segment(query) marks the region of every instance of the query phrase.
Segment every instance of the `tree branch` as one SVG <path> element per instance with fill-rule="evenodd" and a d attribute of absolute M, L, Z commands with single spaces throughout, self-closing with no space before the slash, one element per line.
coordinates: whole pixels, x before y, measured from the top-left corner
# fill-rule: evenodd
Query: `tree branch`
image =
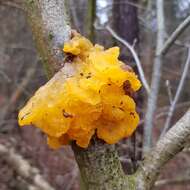
<path fill-rule="evenodd" d="M 153 71 L 151 83 L 151 88 L 150 93 L 148 97 L 147 111 L 145 117 L 144 137 L 143 148 L 143 153 L 144 153 L 148 152 L 151 146 L 152 142 L 152 134 L 153 124 L 154 114 L 156 109 L 157 103 L 157 99 L 159 91 L 160 82 L 161 76 L 162 63 L 163 63 L 162 59 L 162 55 L 158 55 L 158 53 L 162 47 L 164 42 L 165 31 L 164 12 L 164 1 L 162 0 L 157 0 L 157 25 L 158 27 L 157 38 L 156 55 L 154 61 Z"/>
<path fill-rule="evenodd" d="M 151 150 L 149 154 L 146 155 L 145 159 L 140 166 L 137 172 L 137 189 L 142 190 L 144 190 L 151 189 L 160 171 L 165 164 L 170 160 L 178 153 L 183 150 L 183 149 L 189 141 L 190 139 L 190 110 L 188 110 L 184 116 L 165 134 L 165 136 L 160 139 L 157 143 L 155 147 Z"/>
<path fill-rule="evenodd" d="M 8 113 L 13 110 L 14 107 L 16 103 L 20 97 L 23 93 L 28 84 L 31 80 L 31 79 L 33 76 L 36 70 L 36 66 L 38 62 L 36 59 L 36 62 L 33 67 L 29 68 L 26 73 L 25 77 L 23 77 L 23 80 L 21 82 L 13 92 L 9 99 L 9 100 L 6 104 L 1 111 L 0 118 L 0 131 L 4 130 L 3 129 L 3 128 L 2 124 L 4 120 L 5 120 Z"/>
<path fill-rule="evenodd" d="M 128 48 L 132 55 L 134 59 L 138 69 L 141 81 L 142 81 L 143 85 L 145 88 L 147 92 L 148 95 L 150 91 L 150 88 L 147 81 L 143 70 L 142 65 L 139 59 L 137 54 L 134 49 L 133 46 L 130 45 L 127 41 L 123 39 L 114 32 L 112 28 L 109 28 L 111 27 L 107 25 L 106 28 L 115 39 L 116 39 Z"/>
<path fill-rule="evenodd" d="M 23 10 L 23 7 L 21 5 L 21 1 L 19 0 L 9 0 L 11 1 L 7 0 L 0 0 L 0 5 L 8 6 L 13 7 L 18 9 Z"/>
<path fill-rule="evenodd" d="M 160 50 L 159 52 L 158 50 L 158 55 L 165 55 L 176 40 L 184 31 L 190 24 L 190 16 L 188 16 L 176 29 L 171 35 Z"/>
<path fill-rule="evenodd" d="M 169 100 L 170 105 L 171 105 L 173 100 L 173 96 L 171 90 L 171 85 L 169 80 L 166 80 L 165 84 L 167 88 L 167 92 Z"/>
<path fill-rule="evenodd" d="M 155 187 L 158 188 L 162 188 L 163 186 L 170 185 L 170 186 L 173 185 L 183 185 L 190 184 L 190 176 L 182 176 L 172 179 L 165 179 L 159 180 L 155 183 Z"/>
<path fill-rule="evenodd" d="M 174 111 L 178 100 L 181 94 L 185 81 L 187 75 L 189 70 L 190 62 L 190 47 L 188 50 L 188 54 L 186 62 L 184 68 L 179 84 L 175 95 L 174 100 L 173 100 L 168 113 L 168 117 L 167 117 L 165 125 L 163 130 L 161 134 L 161 136 L 163 136 L 169 128 L 170 126 L 171 121 L 173 114 Z"/>
<path fill-rule="evenodd" d="M 38 169 L 34 167 L 32 167 L 28 161 L 24 159 L 21 155 L 15 152 L 14 148 L 10 148 L 5 145 L 1 144 L 0 145 L 0 155 L 9 165 L 13 166 L 13 167 L 17 173 L 27 181 L 32 182 L 32 184 L 36 189 L 45 190 L 54 190 L 54 188 L 47 182 L 44 179 L 40 174 Z"/>
<path fill-rule="evenodd" d="M 24 0 L 25 4 L 25 8 L 28 16 L 29 22 L 31 26 L 38 51 L 43 62 L 45 69 L 47 73 L 48 77 L 50 77 L 63 66 L 63 52 L 62 50 L 64 42 L 70 39 L 71 31 L 68 19 L 66 13 L 65 0 Z"/>

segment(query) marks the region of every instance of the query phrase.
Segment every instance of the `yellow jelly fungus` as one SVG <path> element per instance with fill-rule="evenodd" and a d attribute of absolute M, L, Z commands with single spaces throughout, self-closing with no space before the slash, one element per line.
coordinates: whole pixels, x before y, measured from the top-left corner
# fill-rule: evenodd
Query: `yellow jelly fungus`
<path fill-rule="evenodd" d="M 130 94 L 138 90 L 142 85 L 133 71 L 124 69 L 124 63 L 118 60 L 119 52 L 119 48 L 115 47 L 105 50 L 102 46 L 98 45 L 93 46 L 89 40 L 79 35 L 75 35 L 69 42 L 65 43 L 63 50 L 67 55 L 72 55 L 72 61 L 65 63 L 65 66 L 48 82 L 38 90 L 28 102 L 25 107 L 20 110 L 18 118 L 19 124 L 20 126 L 29 125 L 34 125 L 42 130 L 47 135 L 49 147 L 58 148 L 63 145 L 68 144 L 72 141 L 76 141 L 77 145 L 81 147 L 86 148 L 89 144 L 91 137 L 95 134 L 101 139 L 110 144 L 116 143 L 123 138 L 131 136 L 137 126 L 140 118 L 136 112 L 136 105 Z"/>

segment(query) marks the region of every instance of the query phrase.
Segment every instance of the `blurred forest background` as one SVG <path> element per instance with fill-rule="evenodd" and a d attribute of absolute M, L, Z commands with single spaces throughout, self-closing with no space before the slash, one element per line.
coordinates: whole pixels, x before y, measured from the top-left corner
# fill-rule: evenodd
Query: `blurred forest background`
<path fill-rule="evenodd" d="M 36 89 L 46 82 L 46 78 L 43 67 L 37 54 L 35 48 L 30 27 L 29 27 L 25 13 L 18 0 L 0 0 L 0 109 L 0 146 L 0 166 L 0 190 L 16 190 L 35 189 L 35 185 L 31 179 L 18 171 L 18 169 L 14 162 L 8 161 L 5 147 L 25 160 L 32 166 L 38 169 L 43 177 L 54 189 L 61 190 L 79 190 L 79 172 L 72 152 L 68 146 L 56 151 L 48 148 L 45 137 L 38 129 L 31 127 L 19 128 L 17 122 L 17 117 L 18 111 L 32 95 Z M 156 1 L 146 0 L 139 1 L 135 0 L 68 0 L 67 6 L 71 21 L 72 27 L 95 42 L 103 45 L 107 47 L 119 45 L 122 53 L 120 58 L 130 65 L 136 72 L 137 69 L 131 55 L 127 49 L 112 36 L 106 28 L 107 24 L 121 37 L 131 44 L 137 51 L 141 61 L 146 77 L 150 83 L 156 45 L 157 24 L 156 13 Z M 187 50 L 186 45 L 190 43 L 190 27 L 180 37 L 177 44 L 173 45 L 172 48 L 164 59 L 160 94 L 159 92 L 158 105 L 156 111 L 153 141 L 156 142 L 163 128 L 170 104 L 170 100 L 175 94 L 183 70 L 187 55 Z M 145 90 L 142 89 L 136 99 L 138 106 L 138 111 L 141 115 L 141 123 L 135 135 L 130 140 L 124 140 L 117 145 L 121 161 L 126 173 L 133 173 L 142 157 L 141 152 L 142 146 L 144 113 L 146 108 L 147 99 Z M 155 188 L 165 190 L 186 190 L 190 189 L 190 153 L 188 150 L 181 153 L 164 168 Z M 190 0 L 164 0 L 165 24 L 165 38 L 167 39 L 174 30 L 190 13 Z M 190 76 L 187 75 L 184 87 L 172 118 L 172 124 L 182 116 L 190 105 Z"/>

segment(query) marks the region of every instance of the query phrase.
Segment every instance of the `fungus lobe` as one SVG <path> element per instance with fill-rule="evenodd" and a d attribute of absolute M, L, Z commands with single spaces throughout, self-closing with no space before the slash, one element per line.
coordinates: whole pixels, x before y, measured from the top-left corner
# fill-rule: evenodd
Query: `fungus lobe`
<path fill-rule="evenodd" d="M 115 47 L 105 50 L 101 45 L 94 45 L 87 39 L 77 34 L 69 42 L 65 43 L 63 50 L 68 55 L 72 56 L 72 61 L 65 63 L 65 66 L 48 82 L 43 86 L 38 89 L 34 95 L 20 111 L 18 117 L 18 121 L 20 126 L 28 125 L 32 124 L 40 129 L 47 135 L 49 147 L 58 148 L 63 145 L 68 144 L 72 141 L 76 141 L 77 145 L 84 148 L 88 147 L 91 138 L 95 133 L 101 139 L 110 144 L 116 143 L 123 138 L 131 136 L 137 126 L 139 121 L 139 117 L 136 111 L 136 106 L 134 101 L 131 96 L 131 93 L 137 91 L 142 85 L 135 74 L 132 70 L 124 69 L 125 67 L 124 63 L 118 60 L 119 52 L 119 48 Z"/>

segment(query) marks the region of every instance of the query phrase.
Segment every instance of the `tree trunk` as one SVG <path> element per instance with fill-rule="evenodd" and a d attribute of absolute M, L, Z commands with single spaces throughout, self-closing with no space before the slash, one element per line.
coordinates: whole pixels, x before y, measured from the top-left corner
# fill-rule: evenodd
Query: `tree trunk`
<path fill-rule="evenodd" d="M 121 37 L 127 41 L 132 45 L 134 41 L 134 39 L 137 39 L 138 41 L 139 31 L 138 25 L 137 8 L 133 5 L 136 4 L 137 4 L 137 0 L 124 0 L 126 1 L 120 0 L 114 0 L 113 9 L 113 25 L 114 29 Z"/>
<path fill-rule="evenodd" d="M 40 1 L 34 0 L 23 0 L 25 3 L 25 7 L 29 22 L 31 26 L 34 38 L 39 55 L 44 66 L 44 70 L 45 70 L 48 78 L 52 77 L 63 65 L 63 52 L 62 50 L 64 42 L 70 39 L 71 31 L 68 16 L 67 18 L 65 0 L 38 0 Z"/>
<path fill-rule="evenodd" d="M 86 23 L 86 25 L 85 30 L 87 38 L 88 38 L 93 42 L 95 42 L 95 31 L 94 24 L 96 17 L 96 0 L 88 0 L 87 5 Z"/>
<path fill-rule="evenodd" d="M 82 182 L 84 190 L 119 190 L 128 189 L 129 184 L 127 184 L 127 179 L 122 169 L 118 156 L 117 152 L 115 150 L 115 146 L 106 144 L 101 140 L 98 139 L 94 137 L 90 145 L 87 149 L 84 149 L 79 147 L 74 143 L 72 144 L 73 152 L 74 150 L 76 160 L 79 166 L 79 167 L 81 174 Z"/>

